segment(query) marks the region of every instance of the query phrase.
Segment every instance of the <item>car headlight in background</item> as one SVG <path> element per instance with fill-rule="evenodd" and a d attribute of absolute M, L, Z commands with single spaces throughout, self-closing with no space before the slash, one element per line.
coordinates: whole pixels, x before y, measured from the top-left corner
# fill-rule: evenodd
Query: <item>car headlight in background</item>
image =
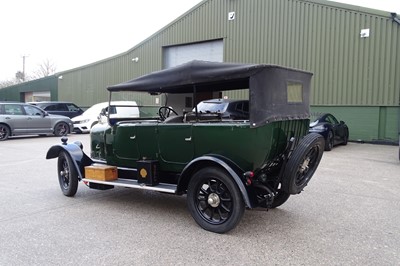
<path fill-rule="evenodd" d="M 77 124 L 82 124 L 87 123 L 91 120 L 89 119 L 84 119 L 86 120 L 76 121 L 73 123 Z"/>

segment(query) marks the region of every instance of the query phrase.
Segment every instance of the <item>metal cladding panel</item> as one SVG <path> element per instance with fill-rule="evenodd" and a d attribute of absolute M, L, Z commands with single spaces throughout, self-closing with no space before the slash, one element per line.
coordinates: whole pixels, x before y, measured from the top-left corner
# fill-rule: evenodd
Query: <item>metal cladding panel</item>
<path fill-rule="evenodd" d="M 307 70 L 314 73 L 312 101 L 314 105 L 347 105 L 395 106 L 399 104 L 400 78 L 395 74 L 399 71 L 400 63 L 400 50 L 395 48 L 400 46 L 400 26 L 393 21 L 389 13 L 360 8 L 356 10 L 349 9 L 350 6 L 322 1 L 310 1 L 255 0 L 251 1 L 232 1 L 231 11 L 236 11 L 236 21 L 230 21 L 227 30 L 229 38 L 225 39 L 225 61 L 264 63 L 270 63 Z M 360 33 L 362 29 L 369 29 L 370 37 L 361 38 Z M 236 97 L 238 94 L 230 93 Z"/>
<path fill-rule="evenodd" d="M 95 92 L 91 100 L 96 101 L 107 99 L 105 92 L 107 86 L 128 80 L 163 68 L 163 48 L 175 45 L 187 44 L 212 40 L 224 40 L 224 62 L 276 64 L 306 70 L 314 73 L 312 84 L 312 105 L 340 105 L 399 106 L 400 76 L 395 74 L 399 72 L 400 58 L 400 26 L 392 20 L 389 13 L 375 10 L 320 0 L 205 0 L 183 15 L 130 50 L 114 57 L 68 72 L 72 79 L 60 80 L 60 100 L 63 96 L 76 97 L 78 101 L 85 101 L 79 90 L 86 90 Z M 234 98 L 247 98 L 247 91 L 229 93 Z M 360 38 L 361 29 L 370 29 L 370 37 Z M 228 12 L 235 12 L 235 19 L 228 20 Z M 74 95 L 70 94 L 69 90 L 73 91 Z M 131 60 L 138 57 L 138 61 Z"/>
<path fill-rule="evenodd" d="M 51 100 L 55 101 L 58 100 L 58 85 L 57 76 L 53 75 L 51 76 L 45 77 L 15 85 L 0 89 L 0 101 L 24 101 L 21 98 L 22 94 L 29 92 L 38 92 L 49 91 L 51 95 Z"/>

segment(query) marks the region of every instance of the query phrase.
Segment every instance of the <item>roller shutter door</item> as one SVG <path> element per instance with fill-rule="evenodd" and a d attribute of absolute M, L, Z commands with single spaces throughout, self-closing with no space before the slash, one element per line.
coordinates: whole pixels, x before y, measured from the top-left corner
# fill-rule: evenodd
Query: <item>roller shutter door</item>
<path fill-rule="evenodd" d="M 167 68 L 179 65 L 188 62 L 192 60 L 203 60 L 208 61 L 223 62 L 223 39 L 219 40 L 216 40 L 198 43 L 189 44 L 173 46 L 165 47 L 164 50 L 164 68 Z"/>

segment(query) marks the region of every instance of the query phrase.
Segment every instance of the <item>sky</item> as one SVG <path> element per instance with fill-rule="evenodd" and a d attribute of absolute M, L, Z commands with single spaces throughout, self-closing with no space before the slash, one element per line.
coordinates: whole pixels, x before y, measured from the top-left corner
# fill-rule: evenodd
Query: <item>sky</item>
<path fill-rule="evenodd" d="M 56 73 L 91 63 L 125 52 L 147 38 L 202 1 L 200 0 L 100 0 L 95 1 L 83 0 L 21 0 L 17 1 L 9 0 L 3 0 L 0 4 L 0 82 L 13 79 L 16 72 L 23 70 L 23 58 L 25 58 L 25 72 L 28 76 L 47 60 L 56 66 Z M 392 12 L 400 13 L 400 0 L 336 0 L 340 2 Z"/>

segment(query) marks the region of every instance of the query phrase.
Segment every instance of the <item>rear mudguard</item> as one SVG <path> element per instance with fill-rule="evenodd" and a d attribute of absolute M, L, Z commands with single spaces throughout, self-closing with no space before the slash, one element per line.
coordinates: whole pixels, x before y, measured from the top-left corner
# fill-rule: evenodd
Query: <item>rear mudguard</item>
<path fill-rule="evenodd" d="M 182 194 L 186 192 L 189 183 L 192 176 L 194 172 L 200 168 L 211 166 L 217 166 L 223 168 L 233 179 L 237 185 L 242 195 L 245 205 L 249 208 L 254 208 L 255 204 L 249 195 L 248 187 L 246 187 L 242 178 L 244 171 L 239 168 L 238 166 L 228 159 L 222 156 L 218 155 L 204 155 L 206 156 L 199 157 L 191 161 L 183 170 L 179 178 L 178 183 L 177 193 Z"/>
<path fill-rule="evenodd" d="M 93 164 L 93 161 L 82 151 L 83 147 L 81 143 L 80 142 L 76 142 L 68 144 L 66 140 L 61 140 L 64 142 L 61 144 L 55 145 L 50 148 L 47 153 L 46 158 L 47 159 L 57 158 L 62 150 L 68 153 L 72 160 L 74 164 L 76 170 L 78 174 L 78 178 L 80 182 L 84 176 L 84 167 Z"/>

